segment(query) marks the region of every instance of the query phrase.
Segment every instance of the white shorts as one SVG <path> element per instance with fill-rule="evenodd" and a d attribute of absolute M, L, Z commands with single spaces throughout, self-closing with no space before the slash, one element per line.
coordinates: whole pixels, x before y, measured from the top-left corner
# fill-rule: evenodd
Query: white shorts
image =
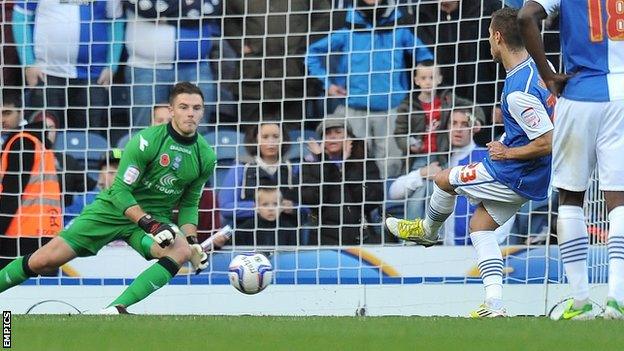
<path fill-rule="evenodd" d="M 608 102 L 590 102 L 576 101 L 560 98 L 556 104 L 553 141 L 553 186 L 570 191 L 585 191 L 588 187 L 590 178 L 597 165 L 599 184 L 599 189 L 609 191 L 624 191 L 624 100 Z"/>
<path fill-rule="evenodd" d="M 455 192 L 461 195 L 466 196 L 471 203 L 475 205 L 481 203 L 497 224 L 502 225 L 510 219 L 527 200 L 527 199 L 519 195 L 505 185 L 495 180 L 488 172 L 483 164 L 479 162 L 463 166 L 454 167 L 450 170 L 449 179 L 450 184 L 455 188 Z"/>

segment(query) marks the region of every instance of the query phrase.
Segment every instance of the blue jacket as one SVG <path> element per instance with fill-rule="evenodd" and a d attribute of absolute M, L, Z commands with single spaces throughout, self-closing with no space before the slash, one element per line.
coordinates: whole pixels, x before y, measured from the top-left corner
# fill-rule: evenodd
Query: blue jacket
<path fill-rule="evenodd" d="M 317 41 L 309 46 L 305 64 L 310 75 L 321 80 L 326 90 L 332 83 L 346 88 L 348 97 L 347 106 L 359 110 L 385 111 L 398 107 L 401 102 L 409 94 L 413 57 L 416 62 L 434 59 L 431 53 L 414 33 L 415 28 L 413 24 L 402 26 L 401 22 L 406 16 L 402 11 L 396 9 L 374 26 L 358 11 L 351 9 L 346 15 L 344 27 Z M 329 55 L 329 70 L 326 63 Z"/>

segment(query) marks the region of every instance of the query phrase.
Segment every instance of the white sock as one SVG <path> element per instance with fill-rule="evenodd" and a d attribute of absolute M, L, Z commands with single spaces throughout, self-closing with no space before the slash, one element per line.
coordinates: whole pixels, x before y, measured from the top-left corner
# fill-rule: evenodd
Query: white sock
<path fill-rule="evenodd" d="M 503 263 L 501 251 L 496 239 L 496 235 L 494 231 L 480 231 L 469 234 L 477 254 L 478 266 L 485 290 L 485 301 L 491 308 L 498 309 L 502 308 L 502 297 Z"/>
<path fill-rule="evenodd" d="M 609 270 L 608 274 L 609 280 L 609 297 L 614 299 L 621 305 L 624 301 L 624 206 L 618 206 L 609 213 L 609 233 L 608 248 Z"/>
<path fill-rule="evenodd" d="M 448 193 L 440 188 L 434 183 L 434 189 L 429 202 L 424 222 L 424 226 L 429 238 L 433 239 L 437 238 L 439 229 L 450 215 L 453 213 L 455 205 L 456 196 Z"/>
<path fill-rule="evenodd" d="M 557 230 L 560 252 L 560 256 L 570 285 L 572 289 L 572 296 L 577 301 L 583 301 L 589 298 L 588 268 L 587 266 L 588 244 L 588 237 L 584 214 L 582 208 L 577 206 L 563 205 L 558 208 Z"/>

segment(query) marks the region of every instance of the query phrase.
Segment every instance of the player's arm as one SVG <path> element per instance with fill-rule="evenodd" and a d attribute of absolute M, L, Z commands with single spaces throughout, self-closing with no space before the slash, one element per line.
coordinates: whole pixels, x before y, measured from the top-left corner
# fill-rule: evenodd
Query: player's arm
<path fill-rule="evenodd" d="M 529 144 L 519 147 L 509 148 L 497 141 L 493 142 L 487 144 L 491 160 L 505 160 L 509 159 L 522 160 L 527 160 L 549 155 L 552 149 L 552 130 L 532 140 Z"/>
<path fill-rule="evenodd" d="M 486 144 L 492 160 L 503 160 L 507 159 L 526 160 L 545 156 L 550 154 L 552 150 L 552 134 L 553 126 L 549 116 L 545 108 L 539 99 L 534 95 L 524 92 L 516 91 L 506 96 L 509 113 L 523 130 L 531 141 L 526 145 L 517 147 L 509 148 L 497 141 Z"/>
<path fill-rule="evenodd" d="M 190 260 L 197 273 L 208 267 L 208 256 L 203 250 L 198 241 L 197 234 L 197 228 L 199 213 L 199 203 L 204 186 L 214 171 L 216 164 L 216 156 L 212 150 L 208 154 L 208 164 L 202 174 L 187 187 L 181 197 L 178 208 L 178 223 L 185 235 L 188 243 L 191 249 L 191 256 Z"/>
<path fill-rule="evenodd" d="M 537 1 L 527 1 L 518 14 L 518 21 L 521 35 L 523 39 L 526 49 L 532 57 L 536 64 L 540 75 L 551 92 L 557 96 L 560 95 L 566 82 L 570 76 L 563 74 L 556 74 L 552 69 L 546 57 L 540 29 L 541 21 L 547 18 L 548 14 L 552 12 L 559 4 L 561 0 L 539 0 Z"/>
<path fill-rule="evenodd" d="M 117 175 L 109 191 L 110 197 L 112 202 L 119 210 L 122 213 L 146 232 L 151 234 L 159 245 L 164 248 L 172 243 L 179 230 L 176 226 L 170 223 L 162 223 L 158 221 L 145 212 L 138 204 L 132 193 L 140 183 L 148 165 L 156 156 L 158 145 L 157 141 L 151 139 L 147 133 L 140 133 L 129 141 L 124 150 L 120 162 Z"/>

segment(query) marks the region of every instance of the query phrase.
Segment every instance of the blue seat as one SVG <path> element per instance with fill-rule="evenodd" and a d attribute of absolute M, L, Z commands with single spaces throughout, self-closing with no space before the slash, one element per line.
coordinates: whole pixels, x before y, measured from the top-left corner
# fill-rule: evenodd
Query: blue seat
<path fill-rule="evenodd" d="M 301 130 L 291 130 L 288 134 L 290 141 L 289 140 L 290 147 L 286 155 L 286 159 L 295 162 L 299 161 L 309 154 L 307 147 L 307 143 L 311 138 L 318 139 L 318 136 L 314 130 L 304 130 L 302 135 Z"/>
<path fill-rule="evenodd" d="M 82 131 L 73 131 L 70 130 L 57 133 L 55 144 L 55 149 L 59 151 L 63 151 L 67 154 L 73 157 L 78 161 L 86 165 L 91 169 L 96 168 L 101 158 L 110 148 L 107 140 L 97 133 Z"/>
<path fill-rule="evenodd" d="M 230 129 L 218 129 L 215 131 L 206 133 L 204 136 L 208 143 L 213 146 L 217 155 L 217 159 L 220 164 L 232 164 L 241 159 L 241 157 L 247 156 L 246 150 L 243 144 L 244 142 L 244 134 L 235 131 Z"/>

